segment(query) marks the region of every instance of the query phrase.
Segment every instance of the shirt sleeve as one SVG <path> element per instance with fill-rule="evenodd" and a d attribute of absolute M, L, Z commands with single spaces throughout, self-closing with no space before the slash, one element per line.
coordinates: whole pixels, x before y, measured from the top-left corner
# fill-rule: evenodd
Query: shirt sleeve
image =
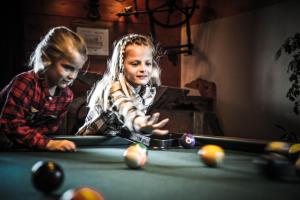
<path fill-rule="evenodd" d="M 134 120 L 138 117 L 145 117 L 145 113 L 143 112 L 136 106 L 131 98 L 126 96 L 124 92 L 122 91 L 121 86 L 120 84 L 116 83 L 114 84 L 113 84 L 111 89 L 110 92 L 109 101 L 111 106 L 110 108 L 118 117 L 121 122 L 123 122 L 126 127 L 131 131 L 139 131 L 140 127 L 136 124 L 134 124 Z"/>
<path fill-rule="evenodd" d="M 103 124 L 103 120 L 100 118 L 101 116 L 102 109 L 98 106 L 100 105 L 95 105 L 93 109 L 89 109 L 89 111 L 85 119 L 85 121 L 84 125 L 81 126 L 75 135 L 96 135 L 96 134 L 99 130 Z"/>
<path fill-rule="evenodd" d="M 34 94 L 34 84 L 29 80 L 18 78 L 13 82 L 7 95 L 6 101 L 2 110 L 2 121 L 1 128 L 8 137 L 15 143 L 23 145 L 28 147 L 45 148 L 50 139 L 44 135 L 47 130 L 42 128 L 36 128 L 30 127 L 28 121 L 27 116 L 29 116 L 31 112 L 30 110 L 31 100 Z"/>

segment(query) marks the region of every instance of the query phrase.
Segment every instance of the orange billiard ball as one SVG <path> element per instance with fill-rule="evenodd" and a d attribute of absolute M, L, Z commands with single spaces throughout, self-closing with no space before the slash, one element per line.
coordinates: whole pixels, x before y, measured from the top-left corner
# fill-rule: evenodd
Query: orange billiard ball
<path fill-rule="evenodd" d="M 200 158 L 204 164 L 210 167 L 216 167 L 220 165 L 223 161 L 225 156 L 225 153 L 223 148 L 217 145 L 213 145 L 212 144 L 208 145 L 205 145 L 200 148 L 198 152 L 198 154 Z"/>
<path fill-rule="evenodd" d="M 63 194 L 60 199 L 61 200 L 91 200 L 89 199 L 98 200 L 104 200 L 104 198 L 102 194 L 94 189 L 89 187 L 78 187 L 80 188 L 70 189 L 63 193 Z"/>

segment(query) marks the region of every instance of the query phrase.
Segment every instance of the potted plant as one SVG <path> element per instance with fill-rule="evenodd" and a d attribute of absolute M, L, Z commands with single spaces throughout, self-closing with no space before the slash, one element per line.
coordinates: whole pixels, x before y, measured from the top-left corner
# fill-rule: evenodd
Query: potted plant
<path fill-rule="evenodd" d="M 287 68 L 287 72 L 290 76 L 289 75 L 289 80 L 291 83 L 291 85 L 287 92 L 286 96 L 290 101 L 294 103 L 293 112 L 297 115 L 299 115 L 300 97 L 300 33 L 296 33 L 294 36 L 288 37 L 278 50 L 276 54 L 276 55 L 275 59 L 278 60 L 280 56 L 284 53 L 290 55 L 292 58 L 288 64 Z"/>

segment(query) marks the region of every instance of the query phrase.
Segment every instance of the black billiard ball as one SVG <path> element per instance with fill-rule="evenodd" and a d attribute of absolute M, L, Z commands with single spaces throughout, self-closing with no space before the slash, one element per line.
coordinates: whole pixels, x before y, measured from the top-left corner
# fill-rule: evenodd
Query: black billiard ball
<path fill-rule="evenodd" d="M 275 153 L 271 152 L 273 153 L 266 153 L 262 155 L 257 159 L 255 161 L 256 165 L 257 165 L 259 170 L 261 174 L 268 178 L 273 179 L 285 179 L 286 177 L 289 173 L 291 169 L 291 164 L 286 156 L 285 156 L 281 154 Z"/>
<path fill-rule="evenodd" d="M 180 143 L 182 147 L 187 148 L 193 148 L 195 145 L 195 139 L 193 135 L 189 133 L 185 133 L 181 136 L 180 141 Z"/>
<path fill-rule="evenodd" d="M 60 166 L 56 163 L 51 161 L 38 161 L 32 166 L 31 173 L 31 178 L 33 186 L 38 190 L 44 193 L 50 193 L 59 188 L 63 182 L 64 178 L 64 173 L 62 167 Z"/>

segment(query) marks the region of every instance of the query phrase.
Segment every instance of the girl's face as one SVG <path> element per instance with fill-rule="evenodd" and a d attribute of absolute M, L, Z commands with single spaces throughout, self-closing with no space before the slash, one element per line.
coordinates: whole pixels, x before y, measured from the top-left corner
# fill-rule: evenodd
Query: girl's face
<path fill-rule="evenodd" d="M 47 68 L 46 75 L 48 82 L 49 87 L 57 86 L 61 88 L 64 88 L 73 83 L 73 82 L 77 77 L 79 70 L 82 69 L 83 65 L 84 65 L 85 61 L 80 54 L 75 54 L 73 58 L 74 59 L 70 59 L 64 58 L 59 60 L 46 67 Z"/>
<path fill-rule="evenodd" d="M 148 46 L 141 45 L 137 45 L 133 44 L 134 45 L 128 45 L 125 50 L 126 54 L 125 58 L 124 59 L 124 75 L 127 81 L 131 83 L 134 87 L 145 85 L 150 81 L 152 69 L 152 64 L 153 60 L 152 53 L 152 49 Z"/>

